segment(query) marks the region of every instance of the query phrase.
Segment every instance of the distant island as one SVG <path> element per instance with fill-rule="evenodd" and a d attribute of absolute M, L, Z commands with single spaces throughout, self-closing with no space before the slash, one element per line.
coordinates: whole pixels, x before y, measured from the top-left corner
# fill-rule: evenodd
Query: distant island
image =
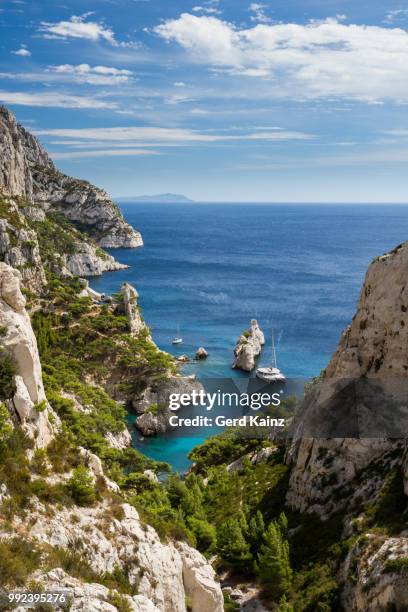
<path fill-rule="evenodd" d="M 193 200 L 183 195 L 167 193 L 168 194 L 150 195 L 146 195 L 129 197 L 115 198 L 118 200 L 130 202 L 134 202 L 169 203 L 193 203 Z"/>

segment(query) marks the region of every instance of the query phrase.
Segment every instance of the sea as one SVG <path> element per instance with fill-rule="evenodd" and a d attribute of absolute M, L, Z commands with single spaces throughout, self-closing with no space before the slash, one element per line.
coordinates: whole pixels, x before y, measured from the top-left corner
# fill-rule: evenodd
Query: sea
<path fill-rule="evenodd" d="M 245 374 L 231 368 L 234 346 L 239 335 L 249 327 L 252 318 L 256 318 L 265 333 L 267 341 L 259 365 L 268 365 L 272 356 L 269 349 L 273 329 L 280 370 L 289 378 L 306 380 L 318 375 L 327 364 L 344 329 L 353 316 L 366 270 L 372 259 L 408 239 L 408 206 L 391 204 L 375 205 L 212 203 L 166 204 L 118 202 L 126 220 L 143 234 L 144 247 L 139 249 L 117 249 L 110 252 L 121 262 L 129 265 L 128 269 L 93 278 L 90 284 L 95 290 L 108 294 L 116 293 L 125 280 L 137 288 L 144 317 L 158 346 L 176 356 L 185 354 L 192 358 L 198 347 L 203 346 L 210 354 L 206 361 L 188 363 L 182 371 L 206 379 L 246 378 Z M 179 435 L 173 430 L 161 436 L 143 439 L 133 426 L 134 415 L 128 414 L 134 446 L 151 458 L 169 463 L 175 471 L 185 472 L 190 464 L 188 454 L 193 447 L 203 442 L 212 432 L 205 427 L 190 436 Z M 172 345 L 171 340 L 179 334 L 183 337 L 183 345 Z"/>

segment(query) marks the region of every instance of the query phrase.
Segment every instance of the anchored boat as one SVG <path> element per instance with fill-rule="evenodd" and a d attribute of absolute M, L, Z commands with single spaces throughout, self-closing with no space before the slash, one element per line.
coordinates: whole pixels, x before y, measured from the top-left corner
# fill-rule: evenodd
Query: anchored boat
<path fill-rule="evenodd" d="M 183 343 L 183 339 L 180 334 L 180 327 L 178 327 L 177 336 L 173 338 L 172 343 L 174 345 L 178 345 Z"/>
<path fill-rule="evenodd" d="M 284 382 L 286 379 L 284 375 L 277 366 L 277 360 L 273 330 L 272 333 L 272 360 L 271 367 L 261 367 L 256 370 L 256 377 L 262 380 L 270 383 L 275 382 Z"/>

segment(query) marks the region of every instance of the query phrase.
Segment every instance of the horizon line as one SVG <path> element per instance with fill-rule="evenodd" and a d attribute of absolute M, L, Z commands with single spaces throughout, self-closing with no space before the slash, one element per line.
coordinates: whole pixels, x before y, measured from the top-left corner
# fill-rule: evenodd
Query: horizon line
<path fill-rule="evenodd" d="M 404 206 L 408 205 L 408 201 L 350 201 L 291 201 L 293 200 L 281 201 L 251 200 L 198 200 L 190 199 L 190 201 L 175 201 L 171 202 L 159 201 L 155 202 L 152 198 L 155 196 L 139 196 L 135 195 L 131 196 L 121 196 L 111 195 L 112 199 L 117 200 L 130 200 L 133 198 L 139 198 L 146 197 L 150 199 L 149 201 L 135 201 L 134 204 L 163 204 L 167 205 L 178 204 L 246 204 L 287 205 L 369 205 L 400 205 Z"/>

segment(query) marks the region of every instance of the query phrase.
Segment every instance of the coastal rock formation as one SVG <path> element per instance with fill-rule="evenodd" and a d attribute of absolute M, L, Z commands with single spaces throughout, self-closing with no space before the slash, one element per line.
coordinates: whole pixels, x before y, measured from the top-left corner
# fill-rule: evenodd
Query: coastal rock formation
<path fill-rule="evenodd" d="M 34 439 L 37 449 L 46 446 L 52 438 L 54 429 L 49 419 L 49 415 L 52 411 L 46 399 L 42 378 L 42 373 L 36 341 L 31 325 L 30 319 L 25 309 L 26 300 L 20 290 L 20 276 L 18 272 L 1 261 L 0 266 L 0 327 L 2 331 L 0 338 L 0 346 L 3 352 L 11 358 L 16 368 L 14 396 L 8 402 L 10 412 L 30 438 Z M 52 413 L 53 421 L 57 421 L 56 415 Z"/>
<path fill-rule="evenodd" d="M 62 255 L 63 264 L 72 275 L 83 276 L 99 276 L 108 271 L 113 271 L 125 269 L 129 266 L 119 263 L 111 256 L 99 250 L 92 244 L 84 242 L 77 242 L 75 252 Z"/>
<path fill-rule="evenodd" d="M 106 440 L 107 440 L 111 447 L 115 449 L 122 450 L 126 448 L 131 446 L 132 440 L 131 435 L 128 429 L 125 429 L 121 432 L 116 433 L 108 432 L 105 436 Z"/>
<path fill-rule="evenodd" d="M 46 279 L 40 254 L 38 242 L 36 233 L 27 224 L 25 218 L 24 209 L 20 209 L 12 198 L 0 195 L 0 259 L 14 268 L 18 268 L 21 274 L 24 284 L 29 288 L 35 289 L 45 284 Z"/>
<path fill-rule="evenodd" d="M 128 319 L 130 331 L 132 335 L 136 336 L 146 327 L 139 310 L 138 301 L 139 294 L 134 287 L 128 283 L 124 283 L 121 288 L 121 295 L 123 302 L 123 309 Z"/>
<path fill-rule="evenodd" d="M 132 405 L 135 411 L 141 415 L 137 417 L 135 423 L 136 427 L 146 436 L 150 436 L 167 431 L 169 424 L 169 418 L 173 413 L 169 407 L 169 398 L 171 394 L 191 394 L 192 391 L 200 392 L 203 388 L 202 384 L 194 376 L 170 376 L 155 389 L 149 388 L 144 392 L 142 397 L 133 401 Z"/>
<path fill-rule="evenodd" d="M 190 360 L 190 358 L 188 357 L 189 356 L 184 354 L 176 358 L 177 361 L 181 363 L 188 363 Z"/>
<path fill-rule="evenodd" d="M 336 508 L 332 495 L 333 490 L 343 488 L 349 483 L 370 463 L 396 448 L 398 443 L 380 435 L 374 426 L 372 438 L 368 433 L 362 439 L 352 435 L 353 426 L 349 422 L 356 421 L 360 428 L 366 424 L 369 432 L 370 422 L 386 418 L 388 427 L 395 421 L 395 431 L 402 430 L 407 417 L 393 397 L 401 385 L 401 393 L 408 382 L 408 362 L 406 348 L 408 337 L 408 293 L 405 280 L 408 273 L 408 243 L 404 243 L 392 251 L 376 259 L 369 267 L 361 293 L 356 313 L 351 324 L 342 335 L 339 345 L 326 369 L 310 389 L 294 422 L 294 438 L 287 460 L 295 462 L 287 499 L 292 506 L 303 511 L 317 511 L 325 516 Z M 356 389 L 359 393 L 358 414 L 351 413 L 356 403 Z M 347 423 L 341 422 L 345 415 L 349 418 Z M 390 406 L 396 404 L 394 415 Z"/>
<path fill-rule="evenodd" d="M 108 506 L 75 509 L 75 524 L 70 518 L 72 513 L 71 509 L 63 509 L 50 516 L 45 506 L 38 504 L 23 528 L 29 537 L 56 547 L 67 549 L 81 541 L 81 553 L 95 572 L 102 574 L 111 572 L 118 568 L 126 567 L 130 582 L 138 585 L 138 596 L 128 599 L 132 610 L 157 610 L 161 612 L 186 612 L 186 595 L 191 599 L 193 612 L 223 612 L 223 599 L 220 586 L 215 580 L 213 570 L 201 554 L 184 543 L 162 543 L 152 527 L 142 525 L 135 508 L 127 504 L 120 505 L 120 518 L 112 517 Z M 50 588 L 79 586 L 81 598 L 90 605 L 90 600 L 108 601 L 108 591 L 98 584 L 83 585 L 61 570 L 54 570 L 45 575 L 34 574 L 39 583 Z M 116 610 L 99 604 L 102 610 Z"/>
<path fill-rule="evenodd" d="M 195 357 L 196 360 L 206 360 L 208 356 L 208 353 L 204 347 L 200 347 L 196 352 Z"/>
<path fill-rule="evenodd" d="M 265 341 L 264 335 L 259 326 L 257 320 L 253 319 L 249 330 L 243 333 L 238 340 L 234 352 L 234 356 L 235 358 L 232 367 L 249 372 L 255 368 L 255 360 L 260 354 Z"/>
<path fill-rule="evenodd" d="M 408 377 L 408 356 L 406 350 L 408 339 L 407 313 L 408 309 L 408 289 L 406 281 L 408 266 L 408 243 L 403 243 L 389 253 L 377 258 L 368 269 L 355 316 L 351 324 L 342 335 L 339 345 L 324 375 L 331 378 L 352 378 L 357 376 L 382 377 Z"/>
<path fill-rule="evenodd" d="M 25 130 L 17 124 L 15 118 L 10 111 L 3 106 L 0 106 L 0 188 L 10 195 L 21 196 L 32 201 L 33 193 L 33 181 L 26 154 L 26 145 Z M 49 162 L 46 158 L 42 160 L 44 167 Z"/>
<path fill-rule="evenodd" d="M 19 125 L 11 112 L 6 107 L 0 106 L 0 190 L 9 195 L 22 197 L 31 202 L 41 203 L 61 213 L 70 220 L 78 224 L 96 240 L 101 247 L 110 248 L 127 247 L 131 248 L 143 246 L 141 235 L 125 222 L 120 211 L 105 192 L 85 181 L 74 179 L 63 174 L 56 169 L 50 158 L 36 138 Z"/>

